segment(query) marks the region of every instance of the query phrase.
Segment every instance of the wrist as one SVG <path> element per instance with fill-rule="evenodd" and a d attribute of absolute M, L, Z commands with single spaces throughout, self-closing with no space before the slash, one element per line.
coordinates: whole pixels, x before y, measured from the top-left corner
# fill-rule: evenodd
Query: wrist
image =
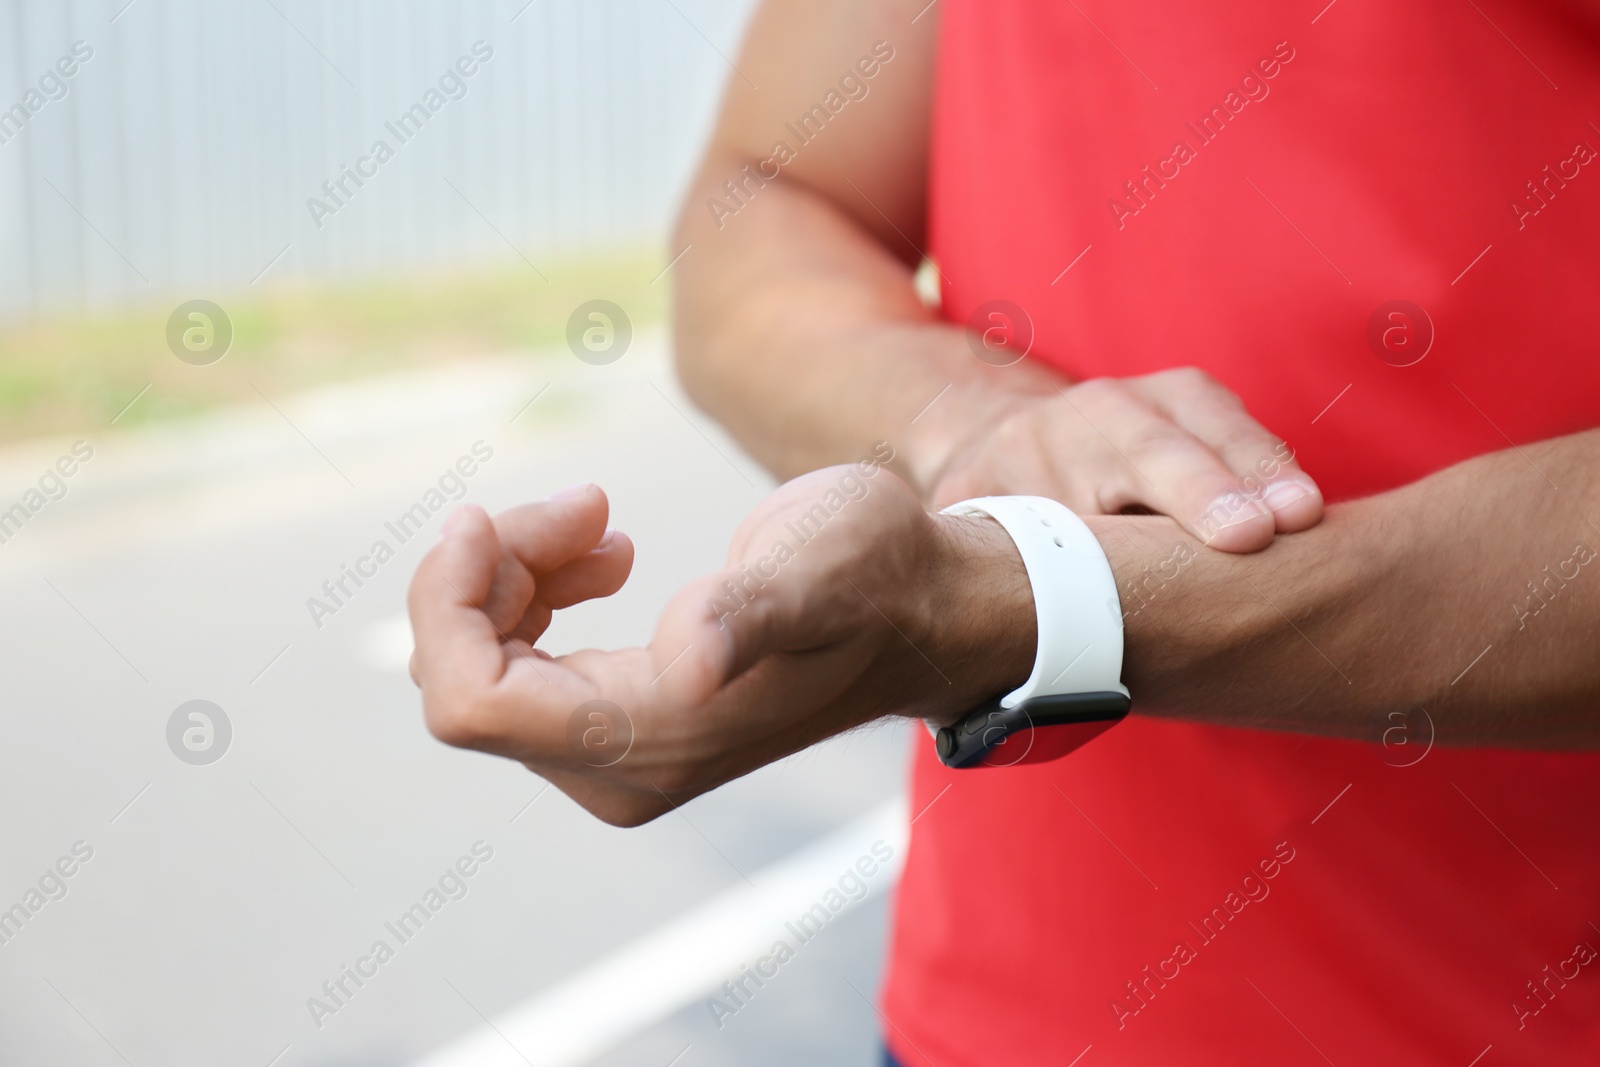
<path fill-rule="evenodd" d="M 909 709 L 912 714 L 946 723 L 960 718 L 979 703 L 1021 685 L 1031 674 L 1037 647 L 1037 622 L 1031 586 L 1021 557 L 1006 530 L 988 517 L 933 514 L 928 579 L 907 633 L 947 679 L 931 697 L 926 708 Z"/>
<path fill-rule="evenodd" d="M 1124 679 L 1144 714 L 1196 716 L 1219 694 L 1228 693 L 1229 715 L 1258 724 L 1268 709 L 1249 707 L 1261 693 L 1280 695 L 1253 682 L 1283 676 L 1291 665 L 1300 670 L 1307 658 L 1335 672 L 1325 653 L 1340 660 L 1338 635 L 1328 636 L 1327 625 L 1340 608 L 1359 598 L 1359 563 L 1354 554 L 1301 553 L 1312 544 L 1301 533 L 1282 538 L 1261 552 L 1246 556 L 1212 551 L 1170 519 L 1162 516 L 1091 516 L 1085 518 L 1105 552 L 1117 584 L 1124 622 Z M 1286 573 L 1300 576 L 1285 582 Z"/>
<path fill-rule="evenodd" d="M 1212 598 L 1222 590 L 1201 591 L 1217 577 L 1211 565 L 1233 561 L 1206 558 L 1207 549 L 1173 520 L 1159 516 L 1084 516 L 1106 555 L 1117 587 L 1124 632 L 1124 681 L 1137 697 L 1141 712 L 1161 703 L 1167 680 L 1189 677 L 1194 668 L 1235 642 L 1234 629 L 1244 619 L 1234 605 L 1224 609 Z M 1231 601 L 1245 585 L 1241 580 L 1225 597 Z M 1204 611 L 1196 608 L 1209 601 L 1213 607 Z"/>

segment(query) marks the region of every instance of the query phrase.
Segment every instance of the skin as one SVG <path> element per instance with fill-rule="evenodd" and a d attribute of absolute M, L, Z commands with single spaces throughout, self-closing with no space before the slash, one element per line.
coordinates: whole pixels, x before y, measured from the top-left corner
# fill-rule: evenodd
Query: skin
<path fill-rule="evenodd" d="M 1073 384 L 1026 362 L 1001 369 L 974 358 L 966 332 L 935 320 L 911 285 L 922 219 L 933 11 L 911 25 L 912 7 L 883 1 L 784 3 L 762 6 L 737 65 L 762 86 L 759 98 L 736 78 L 679 230 L 677 352 L 690 392 L 775 472 L 796 477 L 760 505 L 737 531 L 726 570 L 688 585 L 664 608 L 648 648 L 550 658 L 534 648 L 555 610 L 620 589 L 632 560 L 632 544 L 607 528 L 605 495 L 592 486 L 495 516 L 463 507 L 419 567 L 409 597 L 417 650 L 412 663 L 430 728 L 444 741 L 520 760 L 607 822 L 634 826 L 734 777 L 852 727 L 892 713 L 946 722 L 1027 678 L 1035 653 L 1034 609 L 1023 565 L 1005 533 L 989 520 L 936 515 L 929 507 L 983 492 L 1050 494 L 1086 516 L 1123 591 L 1126 682 L 1138 714 L 1377 741 L 1402 717 L 1425 708 L 1442 745 L 1584 750 L 1600 746 L 1600 670 L 1592 640 L 1600 623 L 1600 430 L 1478 457 L 1390 493 L 1325 507 L 1314 485 L 1227 391 L 1195 371 Z M 870 91 L 718 230 L 703 202 L 747 162 L 767 158 L 773 132 L 882 38 L 897 48 Z M 734 613 L 716 606 L 846 474 L 866 485 Z M 889 469 L 825 466 L 870 453 L 879 439 L 899 445 Z M 616 705 L 596 720 L 594 699 Z"/>
<path fill-rule="evenodd" d="M 648 648 L 549 657 L 533 649 L 555 609 L 618 590 L 632 562 L 631 543 L 605 528 L 607 500 L 596 486 L 490 517 L 472 505 L 457 512 L 414 576 L 409 603 L 418 645 L 413 664 L 430 729 L 443 741 L 520 760 L 608 823 L 636 826 L 707 790 L 834 734 L 891 714 L 948 722 L 1027 678 L 1035 652 L 1034 609 L 1025 570 L 1006 533 L 990 520 L 930 514 L 912 488 L 886 469 L 860 479 L 868 486 L 731 613 L 725 583 L 740 583 L 841 480 L 861 467 L 814 471 L 779 488 L 740 525 L 724 570 L 685 586 L 663 610 Z M 1579 539 L 1600 543 L 1581 513 L 1600 497 L 1599 431 L 1473 459 L 1397 491 L 1332 507 L 1319 527 L 1248 556 L 1211 551 L 1165 516 L 1088 518 L 1118 578 L 1125 614 L 1125 679 L 1141 714 L 1378 741 L 1399 715 L 1428 708 L 1440 744 L 1583 750 L 1600 744 L 1600 676 L 1590 646 L 1600 619 L 1600 582 L 1583 580 L 1597 557 L 1574 552 Z M 605 766 L 582 729 L 592 700 L 615 704 L 631 728 L 603 723 L 602 742 L 630 734 L 625 756 Z M 1542 604 L 1518 596 L 1542 560 L 1575 575 Z M 1452 513 L 1471 539 L 1441 538 L 1434 515 Z M 1147 577 L 1176 551 L 1187 560 L 1159 586 Z M 1526 526 L 1498 521 L 1504 511 L 1526 517 Z M 1530 463 L 1564 488 L 1553 492 Z"/>
<path fill-rule="evenodd" d="M 490 517 L 472 505 L 455 512 L 413 578 L 408 605 L 417 642 L 412 664 L 430 730 L 445 742 L 519 760 L 608 823 L 636 826 L 715 786 L 847 729 L 889 714 L 938 717 L 983 699 L 994 671 L 994 650 L 981 641 L 963 646 L 931 621 L 958 610 L 989 616 L 1002 606 L 1030 602 L 1026 576 L 1000 528 L 930 515 L 907 485 L 887 470 L 859 479 L 866 493 L 848 503 L 735 613 L 718 612 L 726 581 L 745 581 L 744 564 L 756 564 L 804 513 L 856 467 L 815 471 L 780 488 L 746 519 L 735 536 L 727 569 L 687 586 L 665 607 L 648 648 L 551 657 L 532 648 L 559 607 L 617 591 L 632 564 L 632 546 L 622 534 L 606 534 L 607 498 L 594 486 Z M 925 569 L 954 553 L 1016 588 L 992 607 L 968 603 L 973 566 L 941 564 L 938 575 Z M 1010 669 L 1028 673 L 1033 649 L 1018 642 Z M 590 719 L 596 700 L 609 701 L 602 720 Z M 868 557 L 873 547 L 890 548 L 887 556 Z M 993 614 L 984 632 L 1006 624 Z M 627 753 L 612 762 L 613 742 Z"/>

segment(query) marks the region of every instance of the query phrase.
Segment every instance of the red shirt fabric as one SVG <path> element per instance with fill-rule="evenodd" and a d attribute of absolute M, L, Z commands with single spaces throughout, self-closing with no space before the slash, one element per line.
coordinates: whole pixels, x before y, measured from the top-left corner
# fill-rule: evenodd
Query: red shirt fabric
<path fill-rule="evenodd" d="M 990 299 L 1023 307 L 1036 333 L 1032 354 L 1074 378 L 1137 375 L 1184 364 L 1206 367 L 1291 445 L 1332 502 L 1397 487 L 1466 458 L 1600 425 L 1594 312 L 1600 288 L 1600 8 L 1573 0 L 1356 0 L 1198 4 L 944 0 L 931 172 L 930 249 L 942 268 L 945 316 L 960 323 Z M 912 840 L 897 905 L 884 1007 L 886 1041 L 906 1067 L 1180 1064 L 1563 1064 L 1600 1060 L 1600 755 L 1426 748 L 1427 719 L 1419 714 L 1368 744 L 1133 717 L 1062 761 L 1027 768 L 946 771 L 924 739 L 914 757 Z M 1368 327 L 1379 307 L 1397 299 L 1422 307 L 1431 328 L 1415 312 Z M 1430 619 L 1395 618 L 1393 640 L 1409 641 Z M 1459 649 L 1463 669 L 1494 639 L 1467 636 Z M 1528 552 L 1528 579 L 1562 560 Z M 1517 589 L 1463 591 L 1513 606 Z M 1575 523 L 1570 539 L 1600 549 L 1600 534 Z M 1441 541 L 1472 537 L 1439 515 Z M 1515 633 L 1484 656 L 1519 655 Z M 1324 669 L 1308 652 L 1307 684 Z"/>

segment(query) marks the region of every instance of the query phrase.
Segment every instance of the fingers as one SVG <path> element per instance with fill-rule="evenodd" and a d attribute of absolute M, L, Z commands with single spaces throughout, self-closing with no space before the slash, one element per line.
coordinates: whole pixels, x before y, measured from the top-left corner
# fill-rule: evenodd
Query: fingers
<path fill-rule="evenodd" d="M 540 574 L 537 599 L 552 609 L 562 609 L 584 601 L 614 594 L 622 587 L 631 571 L 635 553 L 632 541 L 620 531 L 614 529 L 606 532 L 600 541 L 592 550 L 546 574 Z"/>
<path fill-rule="evenodd" d="M 1277 532 L 1286 533 L 1307 529 L 1321 520 L 1324 502 L 1315 481 L 1300 468 L 1287 444 L 1251 417 L 1235 394 L 1203 372 L 1188 368 L 1152 375 L 1140 381 L 1155 405 L 1174 421 L 1216 451 L 1226 465 L 1240 477 L 1245 493 L 1260 500 L 1273 514 Z"/>
<path fill-rule="evenodd" d="M 407 603 L 416 642 L 412 672 L 421 687 L 430 727 L 441 736 L 439 724 L 458 719 L 496 685 L 506 668 L 498 634 L 481 608 L 495 575 L 501 549 L 492 523 L 482 508 L 464 504 L 444 525 L 441 541 L 425 555 L 412 580 Z M 450 741 L 471 741 L 463 736 Z"/>
<path fill-rule="evenodd" d="M 535 578 L 502 543 L 489 590 L 481 606 L 483 613 L 502 639 L 511 635 L 518 622 L 528 611 L 537 590 Z"/>
<path fill-rule="evenodd" d="M 473 591 L 472 600 L 498 641 L 516 640 L 529 644 L 537 640 L 548 626 L 553 611 L 587 599 L 614 594 L 625 581 L 632 567 L 633 545 L 625 535 L 604 528 L 609 508 L 604 494 L 596 486 L 585 484 L 554 494 L 550 499 L 504 511 L 483 528 L 481 508 L 467 508 L 459 525 L 452 525 L 447 541 L 459 536 L 476 553 L 493 553 L 494 565 L 484 589 Z M 414 659 L 411 675 L 418 679 L 425 665 Z M 485 558 L 475 554 L 476 563 L 486 565 Z"/>
<path fill-rule="evenodd" d="M 625 538 L 596 552 L 606 534 L 608 503 L 604 493 L 595 485 L 583 484 L 559 492 L 544 501 L 519 506 L 501 513 L 492 520 L 502 550 L 484 612 L 500 634 L 535 641 L 548 624 L 550 610 L 616 591 L 631 565 L 632 546 Z M 565 578 L 556 577 L 575 562 L 597 554 L 597 562 L 574 568 Z M 557 584 L 556 597 L 547 596 L 546 584 L 553 579 Z"/>
<path fill-rule="evenodd" d="M 1098 378 L 1071 388 L 1063 396 L 1124 461 L 1107 463 L 1099 477 L 1102 509 L 1112 514 L 1130 505 L 1141 505 L 1178 520 L 1186 529 L 1211 547 L 1230 552 L 1254 552 L 1272 541 L 1276 523 L 1269 509 L 1249 496 L 1239 478 L 1217 451 L 1123 382 Z M 1080 427 L 1063 428 L 1081 440 Z"/>
<path fill-rule="evenodd" d="M 634 555 L 633 543 L 621 531 L 611 530 L 606 533 L 594 549 L 546 574 L 538 576 L 533 596 L 520 618 L 506 630 L 507 636 L 519 638 L 530 643 L 537 641 L 549 626 L 553 612 L 584 601 L 613 595 L 624 585 L 631 571 Z"/>
<path fill-rule="evenodd" d="M 545 574 L 586 553 L 597 546 L 606 529 L 609 507 L 605 493 L 597 486 L 585 483 L 562 490 L 545 500 L 512 508 L 497 515 L 493 522 L 501 544 L 528 570 L 537 575 Z"/>
<path fill-rule="evenodd" d="M 520 759 L 560 757 L 566 750 L 565 725 L 569 711 L 595 692 L 598 681 L 578 676 L 521 639 L 504 640 L 483 612 L 502 552 L 493 522 L 481 508 L 466 504 L 445 523 L 440 542 L 423 558 L 412 581 L 408 601 L 416 643 L 411 670 L 421 689 L 428 729 L 443 742 L 459 747 L 472 748 Z M 627 671 L 612 670 L 618 690 L 626 689 Z"/>

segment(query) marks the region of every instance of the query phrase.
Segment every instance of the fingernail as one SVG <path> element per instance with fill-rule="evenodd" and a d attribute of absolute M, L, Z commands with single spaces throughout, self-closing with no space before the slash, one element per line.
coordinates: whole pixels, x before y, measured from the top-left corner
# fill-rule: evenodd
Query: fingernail
<path fill-rule="evenodd" d="M 1235 492 L 1224 494 L 1215 499 L 1205 512 L 1202 524 L 1216 530 L 1224 529 L 1250 522 L 1269 515 L 1268 511 L 1258 502 L 1240 493 Z"/>
<path fill-rule="evenodd" d="M 1263 495 L 1263 502 L 1274 512 L 1280 511 L 1309 496 L 1311 491 L 1307 485 L 1297 480 L 1275 482 L 1268 486 Z"/>
<path fill-rule="evenodd" d="M 603 534 L 597 545 L 597 549 L 605 549 L 610 547 L 615 540 L 617 530 L 613 527 L 608 527 Z"/>
<path fill-rule="evenodd" d="M 573 499 L 584 494 L 593 486 L 593 482 L 581 482 L 564 488 L 551 494 L 548 499 L 553 501 Z"/>

